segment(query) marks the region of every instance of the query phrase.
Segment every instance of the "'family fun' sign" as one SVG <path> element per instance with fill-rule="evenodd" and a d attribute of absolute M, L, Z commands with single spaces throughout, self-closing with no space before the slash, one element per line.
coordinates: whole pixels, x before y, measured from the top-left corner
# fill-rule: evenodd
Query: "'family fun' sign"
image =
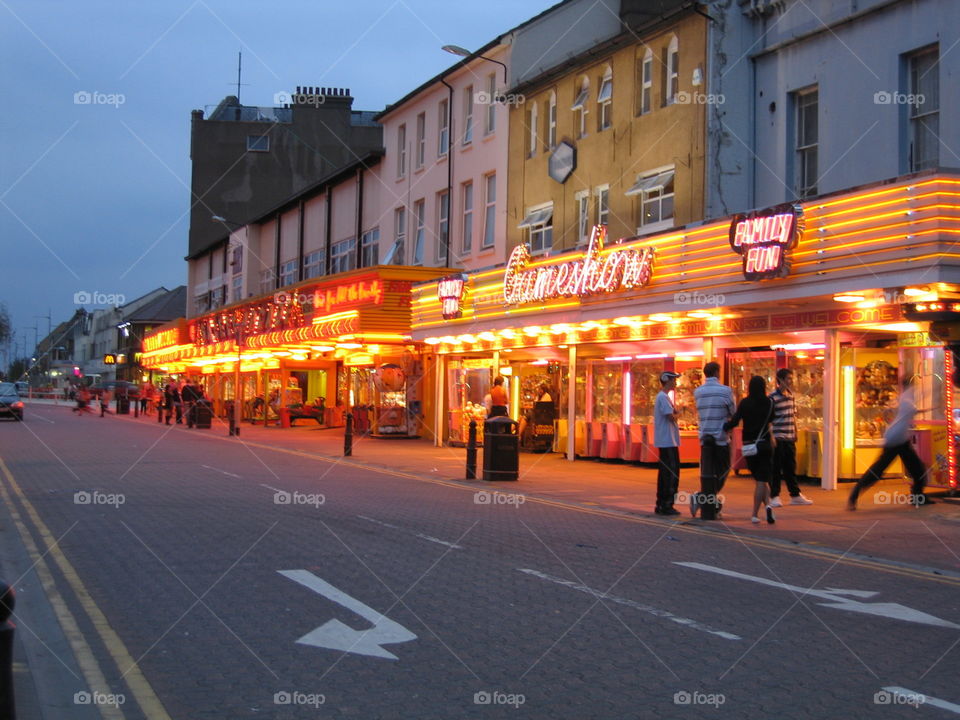
<path fill-rule="evenodd" d="M 580 259 L 527 267 L 532 262 L 527 245 L 519 245 L 511 252 L 503 280 L 503 300 L 509 304 L 520 304 L 562 297 L 581 297 L 602 293 L 610 293 L 645 286 L 652 278 L 654 251 L 651 247 L 617 249 L 604 255 L 601 253 L 606 237 L 606 227 L 598 225 L 593 228 L 587 250 Z"/>
<path fill-rule="evenodd" d="M 731 248 L 743 257 L 743 273 L 746 280 L 759 280 L 786 276 L 789 272 L 789 252 L 796 243 L 802 231 L 802 208 L 789 204 L 784 204 L 769 209 L 733 216 L 729 237 Z"/>

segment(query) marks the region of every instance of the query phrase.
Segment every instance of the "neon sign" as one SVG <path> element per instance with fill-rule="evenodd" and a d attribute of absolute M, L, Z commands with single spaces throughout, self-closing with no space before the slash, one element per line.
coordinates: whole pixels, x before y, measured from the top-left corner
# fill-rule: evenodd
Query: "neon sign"
<path fill-rule="evenodd" d="M 654 257 L 653 247 L 617 249 L 603 256 L 602 252 L 607 233 L 605 226 L 598 225 L 593 228 L 587 249 L 580 259 L 527 268 L 531 260 L 527 245 L 518 245 L 512 252 L 505 271 L 503 283 L 503 299 L 508 304 L 529 303 L 553 298 L 577 296 L 582 297 L 600 293 L 611 293 L 648 285 L 652 277 Z"/>
<path fill-rule="evenodd" d="M 437 284 L 437 290 L 438 298 L 441 302 L 443 318 L 449 320 L 461 317 L 462 311 L 462 303 L 466 282 L 466 276 L 461 274 L 441 278 Z"/>
<path fill-rule="evenodd" d="M 802 208 L 789 204 L 783 204 L 770 209 L 735 215 L 731 223 L 729 237 L 731 246 L 743 259 L 743 272 L 746 280 L 759 280 L 786 276 L 789 272 L 788 254 L 802 232 Z"/>

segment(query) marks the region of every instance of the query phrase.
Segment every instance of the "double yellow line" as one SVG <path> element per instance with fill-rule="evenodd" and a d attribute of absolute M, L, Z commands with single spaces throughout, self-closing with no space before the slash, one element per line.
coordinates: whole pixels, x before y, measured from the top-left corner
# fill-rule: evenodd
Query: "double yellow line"
<path fill-rule="evenodd" d="M 144 714 L 152 720 L 171 720 L 163 705 L 120 638 L 87 590 L 78 574 L 61 550 L 56 539 L 25 495 L 4 461 L 0 456 L 0 469 L 10 490 L 0 482 L 0 497 L 7 506 L 43 587 L 72 649 L 90 692 L 117 694 L 117 689 L 109 687 L 100 666 L 69 608 L 57 588 L 51 570 L 44 558 L 51 557 L 69 585 L 79 604 L 88 617 L 103 644 L 122 673 L 128 687 Z M 40 551 L 16 505 L 11 499 L 11 491 L 25 510 L 44 547 L 44 552 Z M 104 720 L 125 720 L 120 705 L 96 705 Z"/>

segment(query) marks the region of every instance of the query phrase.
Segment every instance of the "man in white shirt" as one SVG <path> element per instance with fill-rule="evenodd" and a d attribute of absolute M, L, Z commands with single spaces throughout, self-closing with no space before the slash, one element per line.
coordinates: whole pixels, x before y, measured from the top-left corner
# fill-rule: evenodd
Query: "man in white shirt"
<path fill-rule="evenodd" d="M 909 434 L 914 417 L 920 411 L 916 406 L 912 378 L 903 380 L 896 416 L 885 432 L 883 449 L 879 457 L 859 480 L 849 496 L 847 510 L 856 510 L 857 499 L 862 491 L 879 481 L 883 473 L 896 457 L 900 457 L 907 472 L 913 480 L 911 495 L 913 504 L 917 507 L 935 502 L 924 493 L 925 480 L 927 469 L 911 445 Z"/>
<path fill-rule="evenodd" d="M 674 516 L 681 514 L 673 507 L 678 486 L 680 466 L 679 449 L 680 440 L 679 427 L 677 422 L 678 414 L 669 393 L 675 390 L 678 374 L 674 372 L 663 372 L 660 377 L 661 389 L 656 398 L 654 408 L 654 444 L 658 449 L 659 455 L 657 485 L 657 496 L 655 514 Z"/>

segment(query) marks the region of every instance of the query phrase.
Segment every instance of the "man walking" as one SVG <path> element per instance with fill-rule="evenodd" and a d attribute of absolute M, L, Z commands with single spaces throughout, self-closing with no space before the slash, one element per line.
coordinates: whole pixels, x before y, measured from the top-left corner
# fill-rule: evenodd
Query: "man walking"
<path fill-rule="evenodd" d="M 188 428 L 193 428 L 195 421 L 194 411 L 195 405 L 198 399 L 195 387 L 189 378 L 185 382 L 181 390 L 181 400 L 183 408 L 183 413 L 186 417 Z"/>
<path fill-rule="evenodd" d="M 695 390 L 694 394 L 698 415 L 699 438 L 701 447 L 700 468 L 700 492 L 691 496 L 690 506 L 691 515 L 695 517 L 699 509 L 703 520 L 719 519 L 721 506 L 719 496 L 730 470 L 730 455 L 729 436 L 722 425 L 733 416 L 736 407 L 732 388 L 719 382 L 720 365 L 716 362 L 709 362 L 704 367 L 705 382 Z"/>
<path fill-rule="evenodd" d="M 654 408 L 654 444 L 658 449 L 659 455 L 655 514 L 674 516 L 681 514 L 674 507 L 675 496 L 678 488 L 680 465 L 679 450 L 680 440 L 679 427 L 677 422 L 678 414 L 669 393 L 676 389 L 676 379 L 680 375 L 674 372 L 663 372 L 660 376 L 661 389 L 656 398 Z"/>
<path fill-rule="evenodd" d="M 908 378 L 903 380 L 896 416 L 885 432 L 882 452 L 878 458 L 858 481 L 849 497 L 847 509 L 852 511 L 856 509 L 858 497 L 862 491 L 879 481 L 883 473 L 896 457 L 900 457 L 907 472 L 913 480 L 911 494 L 912 504 L 918 507 L 936 502 L 924 493 L 925 480 L 927 469 L 911 445 L 909 434 L 914 417 L 920 410 L 916 407 L 912 380 Z"/>
<path fill-rule="evenodd" d="M 782 502 L 779 496 L 782 482 L 786 483 L 791 498 L 790 505 L 810 505 L 814 502 L 802 494 L 796 480 L 796 450 L 797 434 L 795 405 L 793 393 L 794 372 L 787 368 L 780 368 L 776 374 L 777 389 L 768 397 L 775 403 L 772 422 L 773 436 L 776 441 L 773 458 L 773 472 L 771 478 L 771 507 L 782 507 Z"/>

